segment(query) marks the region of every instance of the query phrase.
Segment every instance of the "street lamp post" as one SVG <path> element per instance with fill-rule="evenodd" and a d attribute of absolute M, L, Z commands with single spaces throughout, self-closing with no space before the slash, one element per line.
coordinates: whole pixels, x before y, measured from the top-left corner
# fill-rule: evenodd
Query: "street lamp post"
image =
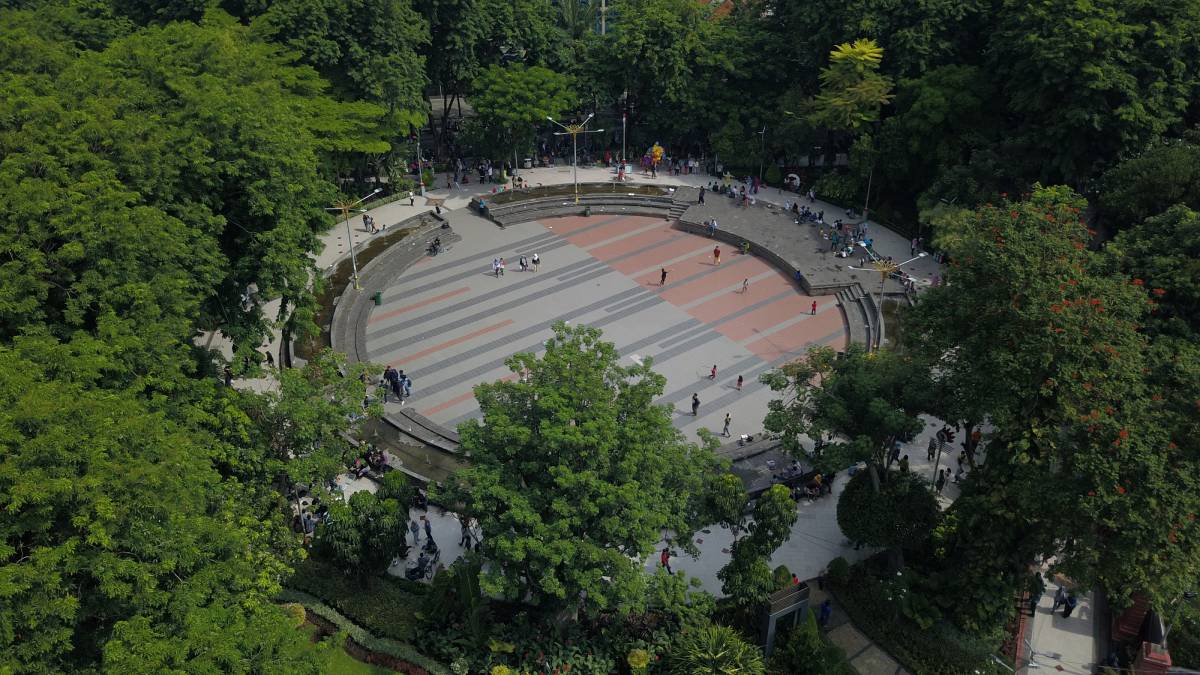
<path fill-rule="evenodd" d="M 347 232 L 348 242 L 352 264 L 354 286 L 355 290 L 361 290 L 359 283 L 359 277 L 351 229 L 349 224 L 350 216 L 350 211 L 359 204 L 382 191 L 382 188 L 377 188 L 369 194 L 355 201 L 351 201 L 344 199 L 337 202 L 331 207 L 327 207 L 326 210 L 335 211 L 340 211 L 344 218 L 345 225 Z"/>
<path fill-rule="evenodd" d="M 761 185 L 763 177 L 763 166 L 765 155 L 765 137 L 766 125 L 764 125 L 759 133 L 760 137 L 760 164 L 758 177 L 760 185 Z"/>
<path fill-rule="evenodd" d="M 881 281 L 879 296 L 879 300 L 877 303 L 877 321 L 881 329 L 880 333 L 882 337 L 883 299 L 884 290 L 887 278 L 892 274 L 900 270 L 903 265 L 926 256 L 926 252 L 921 252 L 916 256 L 900 263 L 895 263 L 884 260 L 880 260 L 872 261 L 870 269 L 848 266 L 848 269 L 879 272 Z"/>
<path fill-rule="evenodd" d="M 588 123 L 593 118 L 594 114 L 589 114 L 582 123 L 576 124 L 565 125 L 559 122 L 552 117 L 547 116 L 548 120 L 556 124 L 565 130 L 562 132 L 555 132 L 555 136 L 569 135 L 572 137 L 573 149 L 573 179 L 575 195 L 575 203 L 579 204 L 579 195 L 577 165 L 577 138 L 579 134 L 602 133 L 605 129 L 587 130 L 585 128 Z"/>

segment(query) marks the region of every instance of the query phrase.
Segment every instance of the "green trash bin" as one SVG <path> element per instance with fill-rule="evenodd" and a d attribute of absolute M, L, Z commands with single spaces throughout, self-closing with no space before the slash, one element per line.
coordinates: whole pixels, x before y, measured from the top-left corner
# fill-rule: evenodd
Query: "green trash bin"
<path fill-rule="evenodd" d="M 382 291 L 378 291 L 373 294 L 373 301 L 375 306 L 380 306 L 382 303 Z"/>

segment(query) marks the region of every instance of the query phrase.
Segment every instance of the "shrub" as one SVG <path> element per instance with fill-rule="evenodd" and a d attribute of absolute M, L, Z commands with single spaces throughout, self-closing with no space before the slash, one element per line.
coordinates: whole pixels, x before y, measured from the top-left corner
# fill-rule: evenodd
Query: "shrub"
<path fill-rule="evenodd" d="M 827 172 L 818 179 L 813 188 L 819 198 L 842 205 L 851 206 L 859 198 L 859 187 L 858 180 L 852 176 L 834 172 Z"/>
<path fill-rule="evenodd" d="M 985 640 L 963 634 L 950 623 L 943 621 L 931 624 L 928 629 L 923 629 L 914 621 L 901 620 L 906 604 L 887 598 L 887 591 L 897 587 L 894 583 L 886 586 L 867 572 L 861 563 L 853 568 L 853 574 L 848 570 L 843 581 L 834 581 L 831 562 L 829 579 L 837 600 L 857 628 L 908 669 L 926 675 L 954 675 L 973 672 L 984 674 L 1000 672 L 991 660 L 996 646 Z"/>
<path fill-rule="evenodd" d="M 779 565 L 772 571 L 772 579 L 776 590 L 782 590 L 789 587 L 792 581 L 792 574 L 788 568 L 784 565 Z"/>
<path fill-rule="evenodd" d="M 733 628 L 711 624 L 706 626 L 684 631 L 672 647 L 670 654 L 671 672 L 677 675 L 706 675 L 712 673 L 737 673 L 741 675 L 763 675 L 765 670 L 761 654 L 757 646 L 749 644 Z"/>
<path fill-rule="evenodd" d="M 782 183 L 782 177 L 781 172 L 778 166 L 772 163 L 766 170 L 764 176 L 765 184 L 773 186 L 780 186 Z"/>
<path fill-rule="evenodd" d="M 852 672 L 841 649 L 827 641 L 821 634 L 812 611 L 807 611 L 805 618 L 800 621 L 798 625 L 777 635 L 775 646 L 768 667 L 768 672 L 774 675 L 823 675 L 842 672 Z"/>
<path fill-rule="evenodd" d="M 319 599 L 306 593 L 290 589 L 284 589 L 279 596 L 280 600 L 302 604 L 309 611 L 334 625 L 339 633 L 344 633 L 356 643 L 368 651 L 380 653 L 409 663 L 430 675 L 451 675 L 451 671 L 443 665 L 417 652 L 411 645 L 386 638 L 377 637 Z M 410 672 L 419 673 L 415 670 Z"/>
<path fill-rule="evenodd" d="M 284 612 L 292 621 L 296 627 L 303 625 L 306 619 L 306 613 L 302 604 L 293 602 L 283 604 L 281 608 Z"/>
<path fill-rule="evenodd" d="M 831 560 L 827 567 L 827 579 L 829 583 L 837 586 L 841 586 L 849 582 L 850 566 L 844 557 L 839 556 Z"/>
<path fill-rule="evenodd" d="M 329 563 L 316 558 L 310 558 L 296 566 L 296 573 L 287 581 L 286 586 L 314 596 L 377 635 L 404 641 L 410 641 L 417 621 L 415 612 L 427 587 L 384 575 L 369 577 L 362 579 L 347 577 Z"/>

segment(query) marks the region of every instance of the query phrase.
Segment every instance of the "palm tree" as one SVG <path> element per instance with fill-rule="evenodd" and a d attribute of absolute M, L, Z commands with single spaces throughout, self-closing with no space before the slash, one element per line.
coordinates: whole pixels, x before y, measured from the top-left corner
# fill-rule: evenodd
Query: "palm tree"
<path fill-rule="evenodd" d="M 760 650 L 742 639 L 738 633 L 731 628 L 714 624 L 688 630 L 680 635 L 671 652 L 671 672 L 675 675 L 763 675 L 765 669 Z"/>
<path fill-rule="evenodd" d="M 561 26 L 571 40 L 579 40 L 594 29 L 598 14 L 596 5 L 590 0 L 560 0 L 559 5 Z"/>

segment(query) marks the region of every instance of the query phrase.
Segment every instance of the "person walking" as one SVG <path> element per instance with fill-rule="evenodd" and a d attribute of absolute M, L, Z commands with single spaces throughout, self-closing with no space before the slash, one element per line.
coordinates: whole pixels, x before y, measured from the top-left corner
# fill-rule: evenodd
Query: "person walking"
<path fill-rule="evenodd" d="M 811 305 L 811 315 L 815 315 L 817 312 L 817 302 L 813 301 Z"/>
<path fill-rule="evenodd" d="M 724 422 L 722 435 L 726 437 L 730 437 L 731 414 L 727 413 L 724 419 Z"/>
<path fill-rule="evenodd" d="M 408 198 L 410 203 L 410 207 L 414 206 L 415 204 L 415 198 L 414 193 L 410 190 L 408 193 Z"/>
<path fill-rule="evenodd" d="M 415 520 L 410 520 L 409 526 L 409 530 L 412 536 L 413 540 L 413 545 L 415 546 L 419 545 L 420 539 L 420 528 Z"/>
<path fill-rule="evenodd" d="M 670 566 L 670 552 L 669 547 L 664 547 L 660 554 L 660 565 L 665 568 L 668 574 L 674 574 Z"/>
<path fill-rule="evenodd" d="M 832 604 L 831 600 L 827 598 L 821 605 L 819 611 L 817 619 L 818 625 L 823 628 L 827 626 L 832 614 Z"/>
<path fill-rule="evenodd" d="M 531 260 L 533 267 L 534 272 L 537 272 L 540 264 L 540 259 L 539 255 L 535 252 L 532 256 Z"/>
<path fill-rule="evenodd" d="M 428 540 L 432 541 L 433 538 L 432 535 L 431 521 L 425 516 L 421 516 L 423 523 L 423 528 L 426 536 Z"/>
<path fill-rule="evenodd" d="M 464 516 L 460 518 L 460 540 L 459 545 L 465 549 L 469 550 L 471 543 L 470 519 Z"/>
<path fill-rule="evenodd" d="M 935 437 L 931 437 L 928 444 L 927 449 L 927 460 L 932 462 L 935 458 L 935 453 L 937 449 L 938 445 L 937 441 Z"/>
<path fill-rule="evenodd" d="M 742 286 L 741 289 L 741 293 L 744 294 L 747 292 L 748 288 L 748 278 L 744 278 Z"/>
<path fill-rule="evenodd" d="M 937 494 L 941 494 L 946 483 L 947 479 L 948 469 L 943 469 L 938 472 L 938 477 L 935 484 Z"/>
<path fill-rule="evenodd" d="M 706 193 L 705 187 L 702 186 L 699 191 L 698 204 L 705 204 L 705 191 Z"/>
<path fill-rule="evenodd" d="M 499 275 L 503 277 L 505 270 L 505 261 L 502 256 L 499 260 Z"/>
<path fill-rule="evenodd" d="M 914 256 L 918 247 L 918 239 L 914 237 L 911 241 L 910 246 L 910 256 Z"/>
<path fill-rule="evenodd" d="M 406 375 L 401 373 L 400 379 L 400 383 L 405 397 L 411 397 L 412 379 Z"/>
<path fill-rule="evenodd" d="M 665 282 L 667 278 L 668 274 L 668 269 L 667 271 L 665 267 L 661 269 L 660 276 L 660 287 L 665 286 Z"/>
<path fill-rule="evenodd" d="M 1051 612 L 1054 613 L 1061 606 L 1066 605 L 1068 594 L 1065 586 L 1060 585 L 1055 593 Z"/>
<path fill-rule="evenodd" d="M 713 259 L 715 265 L 720 265 L 720 261 L 721 251 L 719 246 L 715 246 L 713 252 Z"/>
<path fill-rule="evenodd" d="M 500 274 L 500 267 L 499 258 L 494 258 L 492 262 L 493 273 L 496 278 L 498 278 Z"/>
<path fill-rule="evenodd" d="M 743 384 L 744 379 L 742 375 L 739 375 L 737 379 L 736 386 L 737 390 L 741 392 Z"/>
<path fill-rule="evenodd" d="M 521 271 L 524 272 L 528 270 L 528 262 L 527 258 L 523 255 L 519 256 L 519 266 Z"/>
<path fill-rule="evenodd" d="M 905 474 L 909 473 L 910 468 L 909 459 L 909 455 L 904 455 L 900 460 L 899 464 L 899 468 L 900 472 Z"/>
<path fill-rule="evenodd" d="M 1065 602 L 1062 613 L 1062 618 L 1069 618 L 1077 606 L 1078 604 L 1078 599 L 1074 593 L 1069 593 Z"/>
<path fill-rule="evenodd" d="M 700 400 L 697 393 L 693 393 L 691 407 L 693 416 L 697 416 L 699 405 L 700 407 Z"/>
<path fill-rule="evenodd" d="M 711 380 L 715 380 L 715 379 L 717 375 L 717 369 L 718 371 L 717 365 L 714 364 L 711 370 L 709 378 Z"/>

